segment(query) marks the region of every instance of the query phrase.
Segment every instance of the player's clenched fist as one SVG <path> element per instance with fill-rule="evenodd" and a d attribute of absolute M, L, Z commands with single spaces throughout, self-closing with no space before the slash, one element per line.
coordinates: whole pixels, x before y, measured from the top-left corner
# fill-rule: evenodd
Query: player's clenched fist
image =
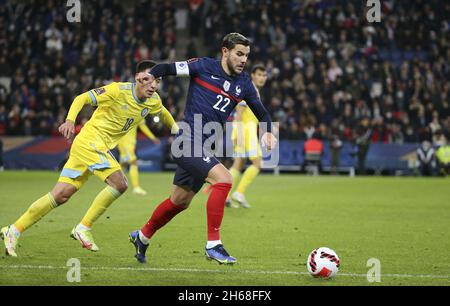
<path fill-rule="evenodd" d="M 70 121 L 71 120 L 66 120 L 59 128 L 58 130 L 62 135 L 64 137 L 67 139 L 72 139 L 74 135 L 75 131 L 75 127 L 74 122 Z"/>
<path fill-rule="evenodd" d="M 264 133 L 261 139 L 261 142 L 263 146 L 267 147 L 268 150 L 270 150 L 276 146 L 277 140 L 275 136 L 271 133 L 265 132 L 267 133 Z"/>

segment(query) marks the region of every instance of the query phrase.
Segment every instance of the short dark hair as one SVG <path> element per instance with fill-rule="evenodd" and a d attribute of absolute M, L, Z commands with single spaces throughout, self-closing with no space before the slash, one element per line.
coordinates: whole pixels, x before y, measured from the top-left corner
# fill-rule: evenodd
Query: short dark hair
<path fill-rule="evenodd" d="M 239 33 L 228 33 L 223 39 L 222 43 L 222 47 L 224 47 L 230 50 L 234 48 L 237 44 L 240 44 L 245 46 L 249 46 L 250 44 L 250 40 L 241 34 Z"/>
<path fill-rule="evenodd" d="M 139 62 L 138 62 L 136 66 L 136 73 L 144 72 L 147 69 L 151 68 L 156 65 L 156 62 L 155 62 L 151 60 L 143 60 Z"/>
<path fill-rule="evenodd" d="M 251 74 L 253 74 L 259 70 L 266 72 L 266 68 L 265 67 L 263 64 L 256 64 L 252 67 L 251 72 Z"/>

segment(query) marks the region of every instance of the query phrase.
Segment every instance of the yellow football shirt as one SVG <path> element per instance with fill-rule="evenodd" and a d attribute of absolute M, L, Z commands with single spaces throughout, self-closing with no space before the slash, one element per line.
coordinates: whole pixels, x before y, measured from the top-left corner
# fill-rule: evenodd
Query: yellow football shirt
<path fill-rule="evenodd" d="M 130 129 L 130 130 L 126 135 L 122 137 L 118 143 L 120 147 L 120 145 L 127 146 L 135 146 L 137 141 L 137 127 Z"/>
<path fill-rule="evenodd" d="M 142 130 L 146 129 L 146 123 L 144 119 L 138 124 L 138 126 L 134 128 L 129 130 L 129 131 L 126 135 L 121 138 L 118 144 L 120 145 L 133 147 L 136 146 L 137 138 L 137 134 L 138 128 Z M 156 139 L 156 137 L 147 127 L 147 132 L 151 134 L 147 135 L 151 140 Z"/>
<path fill-rule="evenodd" d="M 251 122 L 251 123 L 255 123 L 257 124 L 259 122 L 257 118 L 252 111 L 247 105 L 245 102 L 246 101 L 243 101 L 238 105 L 245 108 L 244 109 L 242 113 L 242 122 L 244 125 Z"/>
<path fill-rule="evenodd" d="M 140 101 L 135 94 L 134 83 L 114 83 L 102 87 L 88 91 L 91 104 L 97 108 L 90 119 L 81 130 L 78 136 L 87 140 L 89 139 L 96 140 L 101 139 L 109 149 L 113 149 L 121 138 L 131 130 L 136 130 L 138 124 L 149 114 L 155 116 L 161 114 L 163 107 L 159 95 L 155 92 L 152 97 L 144 101 Z"/>

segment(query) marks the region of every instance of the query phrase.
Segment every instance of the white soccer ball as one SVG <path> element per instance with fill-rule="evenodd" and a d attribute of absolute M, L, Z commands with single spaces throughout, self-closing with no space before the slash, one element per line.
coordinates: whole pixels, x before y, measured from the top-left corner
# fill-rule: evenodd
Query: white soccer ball
<path fill-rule="evenodd" d="M 318 277 L 329 278 L 334 277 L 337 273 L 339 269 L 340 265 L 340 261 L 338 255 L 332 249 L 325 247 L 321 247 L 312 251 L 309 256 L 307 262 L 307 268 L 310 274 L 314 277 Z"/>

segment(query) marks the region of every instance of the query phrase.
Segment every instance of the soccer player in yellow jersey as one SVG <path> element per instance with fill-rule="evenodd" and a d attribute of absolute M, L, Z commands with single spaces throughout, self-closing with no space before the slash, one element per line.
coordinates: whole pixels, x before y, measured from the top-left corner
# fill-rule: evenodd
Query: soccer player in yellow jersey
<path fill-rule="evenodd" d="M 140 124 L 136 127 L 132 129 L 120 140 L 118 144 L 118 148 L 120 155 L 120 162 L 124 170 L 129 164 L 129 174 L 133 193 L 139 195 L 145 196 L 147 193 L 139 184 L 139 176 L 136 153 L 135 155 L 137 136 L 137 129 L 139 128 L 153 143 L 158 144 L 160 143 L 159 139 L 153 134 L 147 126 L 144 119 Z"/>
<path fill-rule="evenodd" d="M 159 96 L 156 92 L 160 84 L 160 79 L 153 79 L 148 76 L 149 69 L 156 64 L 151 61 L 141 61 L 137 66 L 135 77 L 136 83 L 112 83 L 106 86 L 88 91 L 76 97 L 71 106 L 65 122 L 58 128 L 62 135 L 68 139 L 72 139 L 74 134 L 74 124 L 77 116 L 85 104 L 90 104 L 97 107 L 91 118 L 84 126 L 73 141 L 68 159 L 53 190 L 34 202 L 22 216 L 14 223 L 1 229 L 0 235 L 4 242 L 7 255 L 17 257 L 16 248 L 20 235 L 52 210 L 68 201 L 71 196 L 79 190 L 92 173 L 106 183 L 107 187 L 98 194 L 80 223 L 74 227 L 71 233 L 71 237 L 79 241 L 84 248 L 93 251 L 99 250 L 91 234 L 91 228 L 95 222 L 118 197 L 127 190 L 127 180 L 119 164 L 110 152 L 117 144 L 120 138 L 124 136 L 130 129 L 134 129 L 147 115 L 158 115 L 167 127 L 177 129 L 174 119 L 163 105 Z"/>
<path fill-rule="evenodd" d="M 258 138 L 258 120 L 243 100 L 236 108 L 236 114 L 234 127 L 232 137 L 234 145 L 234 162 L 230 170 L 233 180 L 233 186 L 237 186 L 236 191 L 231 195 L 231 199 L 235 201 L 245 208 L 251 208 L 250 204 L 246 201 L 245 194 L 247 188 L 254 180 L 260 171 L 262 158 L 262 154 Z M 251 79 L 258 91 L 265 85 L 267 78 L 267 73 L 265 67 L 261 65 L 255 65 L 251 71 Z M 244 172 L 240 180 L 241 172 L 245 165 L 247 158 L 251 160 L 252 164 Z M 236 208 L 237 206 L 228 199 L 226 206 Z"/>

